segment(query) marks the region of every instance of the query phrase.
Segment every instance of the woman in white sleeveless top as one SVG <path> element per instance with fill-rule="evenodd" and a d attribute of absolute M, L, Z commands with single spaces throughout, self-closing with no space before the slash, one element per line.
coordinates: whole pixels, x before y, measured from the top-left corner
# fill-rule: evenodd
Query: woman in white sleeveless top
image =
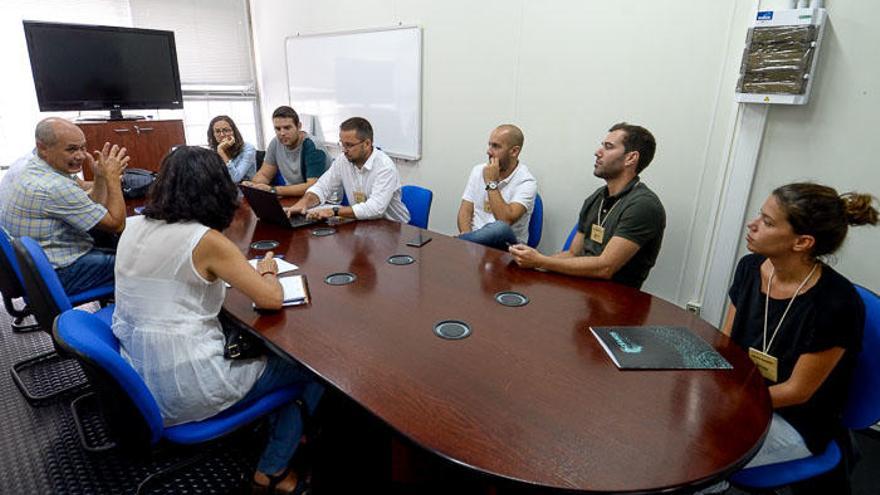
<path fill-rule="evenodd" d="M 180 147 L 165 158 L 158 177 L 151 189 L 143 216 L 129 218 L 119 243 L 115 270 L 116 282 L 116 307 L 113 320 L 113 332 L 120 341 L 122 354 L 143 378 L 158 404 L 166 426 L 206 419 L 241 401 L 250 401 L 275 389 L 297 383 L 306 384 L 303 400 L 310 413 L 317 404 L 323 390 L 304 368 L 274 355 L 247 360 L 230 360 L 223 357 L 225 339 L 218 317 L 225 295 L 225 282 L 239 289 L 263 309 L 281 309 L 283 291 L 277 279 L 277 266 L 270 253 L 253 269 L 236 246 L 220 232 L 231 223 L 238 205 L 238 192 L 219 156 L 212 151 L 196 147 Z M 256 490 L 302 488 L 288 466 L 302 435 L 302 420 L 298 406 L 291 404 L 278 409 L 270 418 L 273 430 L 253 477 Z"/>

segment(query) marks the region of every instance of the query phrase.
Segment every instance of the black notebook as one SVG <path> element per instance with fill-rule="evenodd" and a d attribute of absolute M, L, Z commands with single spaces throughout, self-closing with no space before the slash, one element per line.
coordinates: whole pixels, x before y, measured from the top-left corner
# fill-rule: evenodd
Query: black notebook
<path fill-rule="evenodd" d="M 626 327 L 590 327 L 591 331 L 619 369 L 732 369 L 731 365 L 705 341 L 684 327 L 652 326 Z"/>

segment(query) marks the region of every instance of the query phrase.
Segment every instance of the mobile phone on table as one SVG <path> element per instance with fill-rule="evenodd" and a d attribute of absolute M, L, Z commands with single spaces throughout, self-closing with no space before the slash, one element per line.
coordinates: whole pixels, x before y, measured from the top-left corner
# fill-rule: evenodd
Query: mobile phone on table
<path fill-rule="evenodd" d="M 406 245 L 412 247 L 420 247 L 424 245 L 429 242 L 432 238 L 429 236 L 425 235 L 420 231 L 417 236 L 413 238 L 406 242 Z"/>

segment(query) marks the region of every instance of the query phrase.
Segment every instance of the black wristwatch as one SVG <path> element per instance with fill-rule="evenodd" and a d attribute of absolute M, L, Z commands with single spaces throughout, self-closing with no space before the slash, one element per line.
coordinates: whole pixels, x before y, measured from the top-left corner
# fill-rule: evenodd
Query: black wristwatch
<path fill-rule="evenodd" d="M 485 190 L 489 191 L 498 189 L 498 183 L 495 181 L 488 181 L 486 185 Z"/>
<path fill-rule="evenodd" d="M 333 216 L 339 216 L 339 211 L 340 207 L 338 206 L 333 206 L 332 208 Z"/>

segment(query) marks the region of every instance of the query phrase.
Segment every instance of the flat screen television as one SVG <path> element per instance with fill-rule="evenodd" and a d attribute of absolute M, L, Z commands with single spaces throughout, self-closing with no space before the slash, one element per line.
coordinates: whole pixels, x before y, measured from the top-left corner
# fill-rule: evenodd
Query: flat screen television
<path fill-rule="evenodd" d="M 174 35 L 171 31 L 132 28 L 23 21 L 24 28 L 40 111 L 111 110 L 110 119 L 122 118 L 122 110 L 137 109 L 177 109 L 183 106 Z"/>

